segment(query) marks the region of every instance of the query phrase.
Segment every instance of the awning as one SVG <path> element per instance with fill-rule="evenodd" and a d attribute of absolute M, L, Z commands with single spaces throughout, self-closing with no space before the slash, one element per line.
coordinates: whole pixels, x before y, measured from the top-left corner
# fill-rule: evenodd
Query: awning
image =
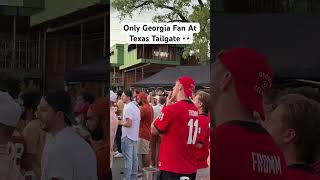
<path fill-rule="evenodd" d="M 173 87 L 178 77 L 183 76 L 189 76 L 193 78 L 196 83 L 196 86 L 210 86 L 210 66 L 178 66 L 174 67 L 167 67 L 159 72 L 145 79 L 135 83 L 133 86 L 134 87 Z"/>
<path fill-rule="evenodd" d="M 91 64 L 85 64 L 78 67 L 70 71 L 65 74 L 65 81 L 68 82 L 78 82 L 97 81 L 107 81 L 108 79 L 108 68 L 107 59 L 101 59 L 103 60 L 99 60 Z"/>

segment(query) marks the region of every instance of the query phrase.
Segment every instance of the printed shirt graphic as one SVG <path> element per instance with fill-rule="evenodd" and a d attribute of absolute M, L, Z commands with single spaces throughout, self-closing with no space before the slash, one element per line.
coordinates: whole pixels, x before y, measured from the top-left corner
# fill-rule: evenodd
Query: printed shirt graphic
<path fill-rule="evenodd" d="M 212 151 L 213 160 L 212 165 L 212 173 L 216 179 L 240 179 L 253 180 L 257 179 L 262 180 L 283 180 L 286 176 L 286 163 L 282 152 L 271 137 L 266 130 L 256 123 L 241 121 L 232 121 L 223 124 L 214 129 Z"/>
<path fill-rule="evenodd" d="M 207 168 L 208 166 L 207 160 L 208 158 L 210 149 L 209 146 L 210 128 L 209 129 L 210 121 L 208 115 L 204 114 L 200 114 L 199 117 L 199 128 L 197 142 L 201 142 L 203 146 L 201 149 L 198 149 L 197 147 L 197 154 L 196 156 L 198 160 L 198 169 Z"/>
<path fill-rule="evenodd" d="M 15 163 L 17 167 L 26 170 L 30 168 L 31 167 L 27 167 L 28 162 L 27 164 L 26 160 L 27 156 L 26 157 L 27 149 L 27 145 L 25 140 L 21 132 L 17 130 L 15 130 L 11 139 L 9 143 L 8 142 L 9 148 L 9 152 L 11 157 Z"/>
<path fill-rule="evenodd" d="M 197 172 L 197 162 L 195 145 L 198 133 L 199 125 L 199 120 L 198 111 L 194 104 L 190 101 L 180 101 L 172 105 L 165 106 L 162 111 L 159 117 L 155 121 L 154 125 L 162 135 L 159 153 L 159 169 L 165 171 L 181 174 L 191 174 Z"/>
<path fill-rule="evenodd" d="M 16 165 L 16 164 L 12 159 L 8 151 L 9 145 L 8 147 L 8 144 L 3 145 L 4 144 L 0 145 L 0 180 L 23 180 L 24 178 L 20 171 Z"/>

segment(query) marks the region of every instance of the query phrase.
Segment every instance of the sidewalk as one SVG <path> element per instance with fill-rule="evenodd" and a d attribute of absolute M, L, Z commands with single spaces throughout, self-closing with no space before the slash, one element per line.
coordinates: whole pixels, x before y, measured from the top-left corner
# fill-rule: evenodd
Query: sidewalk
<path fill-rule="evenodd" d="M 122 170 L 124 166 L 123 157 L 119 157 L 121 158 L 113 158 L 113 165 L 112 172 L 113 180 L 122 180 L 123 178 L 123 174 L 119 174 L 124 171 Z"/>

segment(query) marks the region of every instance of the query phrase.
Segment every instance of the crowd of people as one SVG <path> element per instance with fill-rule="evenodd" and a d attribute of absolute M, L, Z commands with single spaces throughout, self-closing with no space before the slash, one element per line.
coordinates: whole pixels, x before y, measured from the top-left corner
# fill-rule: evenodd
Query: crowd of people
<path fill-rule="evenodd" d="M 96 97 L 85 91 L 73 98 L 65 91 L 55 91 L 42 94 L 31 91 L 16 93 L 0 91 L 0 180 L 40 179 L 45 180 L 111 180 L 114 157 L 124 157 L 123 180 L 142 179 L 145 168 L 159 169 L 158 180 L 175 180 L 179 179 L 202 180 L 215 179 L 219 180 L 240 179 L 278 180 L 320 180 L 320 96 L 318 88 L 308 87 L 288 87 L 276 89 L 272 87 L 274 74 L 266 58 L 255 50 L 247 48 L 235 48 L 219 53 L 211 69 L 211 94 L 201 90 L 196 91 L 196 83 L 192 78 L 185 76 L 179 77 L 170 91 L 152 91 L 140 90 L 110 91 L 110 97 Z M 210 156 L 212 156 L 212 165 L 210 166 Z M 109 107 L 110 115 L 106 114 Z"/>
<path fill-rule="evenodd" d="M 53 91 L 42 95 L 33 91 L 20 92 L 18 97 L 12 96 L 12 93 L 0 91 L 0 180 L 23 180 L 27 179 L 38 180 L 60 180 L 64 179 L 73 180 L 104 180 L 109 179 L 110 172 L 109 159 L 109 125 L 107 112 L 109 101 L 106 97 L 100 97 L 96 98 L 91 94 L 84 92 L 73 98 L 65 91 Z"/>
<path fill-rule="evenodd" d="M 203 91 L 195 91 L 196 83 L 189 77 L 180 77 L 171 91 L 167 93 L 160 90 L 148 92 L 143 90 L 130 90 L 114 92 L 110 91 L 110 116 L 111 150 L 110 155 L 112 164 L 113 157 L 124 157 L 124 165 L 123 170 L 124 176 L 123 180 L 142 179 L 143 169 L 148 167 L 157 168 L 160 170 L 158 178 L 162 180 L 175 180 L 185 176 L 192 180 L 209 178 L 209 168 L 208 164 L 209 152 L 210 123 L 209 112 L 210 98 L 209 94 Z M 118 150 L 113 151 L 113 147 Z"/>

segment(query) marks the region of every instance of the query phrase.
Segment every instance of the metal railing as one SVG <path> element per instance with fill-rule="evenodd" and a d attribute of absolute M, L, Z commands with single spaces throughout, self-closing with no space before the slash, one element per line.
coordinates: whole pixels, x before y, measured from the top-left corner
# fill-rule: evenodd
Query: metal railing
<path fill-rule="evenodd" d="M 0 69 L 6 69 L 27 70 L 40 70 L 41 68 L 41 63 L 39 53 L 40 50 L 38 41 L 26 40 L 20 40 L 15 42 L 15 50 L 13 47 L 14 46 L 14 42 L 11 40 L 0 39 Z"/>

